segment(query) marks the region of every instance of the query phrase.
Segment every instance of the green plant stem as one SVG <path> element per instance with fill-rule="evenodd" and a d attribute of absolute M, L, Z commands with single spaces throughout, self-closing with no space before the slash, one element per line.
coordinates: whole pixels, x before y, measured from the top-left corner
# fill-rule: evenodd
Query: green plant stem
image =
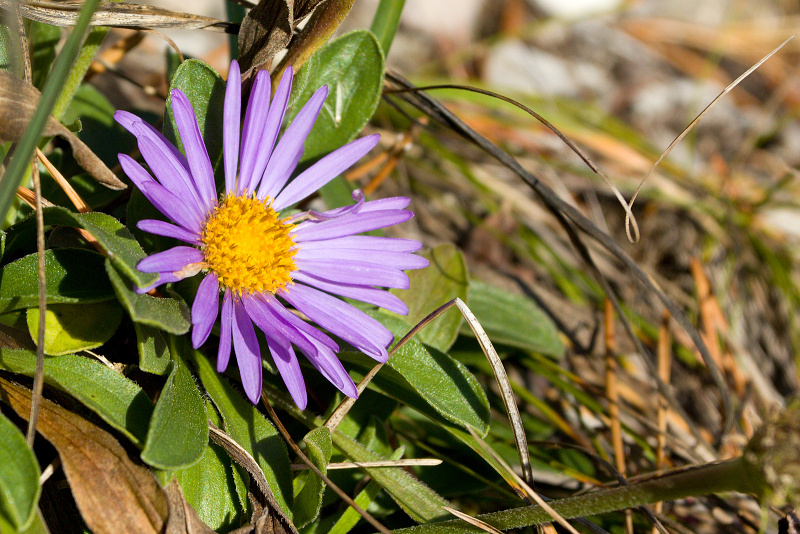
<path fill-rule="evenodd" d="M 377 37 L 385 56 L 387 56 L 391 45 L 399 25 L 400 17 L 406 0 L 380 0 L 379 4 L 373 19 L 370 29 Z"/>
<path fill-rule="evenodd" d="M 101 44 L 108 32 L 110 28 L 101 26 L 92 28 L 88 34 L 82 46 L 73 66 L 70 70 L 62 89 L 54 105 L 51 113 L 56 119 L 61 120 L 85 76 L 87 71 L 93 60 Z"/>
<path fill-rule="evenodd" d="M 43 89 L 39 105 L 29 123 L 24 134 L 17 147 L 5 172 L 0 180 L 0 219 L 4 218 L 15 196 L 17 188 L 20 184 L 46 122 L 64 85 L 66 79 L 78 53 L 85 33 L 99 0 L 86 0 L 81 8 L 79 17 L 63 48 L 56 59 Z"/>
<path fill-rule="evenodd" d="M 549 502 L 553 509 L 566 519 L 596 515 L 666 500 L 672 500 L 693 496 L 732 491 L 748 493 L 759 493 L 762 489 L 762 483 L 752 476 L 742 457 L 729 460 L 688 468 L 634 484 L 597 491 Z M 477 518 L 500 530 L 519 528 L 550 522 L 553 518 L 538 506 L 534 505 L 481 515 Z M 460 520 L 451 520 L 403 529 L 394 530 L 394 534 L 455 534 L 484 532 L 478 528 Z"/>

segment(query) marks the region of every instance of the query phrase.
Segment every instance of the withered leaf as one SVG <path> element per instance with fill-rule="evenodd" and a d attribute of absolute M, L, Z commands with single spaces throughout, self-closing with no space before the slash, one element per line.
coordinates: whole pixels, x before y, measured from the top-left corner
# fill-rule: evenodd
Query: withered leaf
<path fill-rule="evenodd" d="M 193 14 L 173 11 L 146 5 L 120 2 L 104 2 L 99 5 L 89 25 L 96 26 L 160 28 L 203 29 L 226 31 L 232 24 L 225 21 Z M 83 2 L 68 1 L 28 0 L 20 3 L 20 10 L 23 17 L 36 21 L 63 27 L 74 26 Z M 0 0 L 0 9 L 9 10 L 13 4 L 12 0 Z"/>
<path fill-rule="evenodd" d="M 189 504 L 186 500 L 180 486 L 174 478 L 165 489 L 169 507 L 169 518 L 166 527 L 165 534 L 213 534 L 213 530 L 203 523 L 196 512 Z"/>
<path fill-rule="evenodd" d="M 58 452 L 75 501 L 88 527 L 96 534 L 125 532 L 150 533 L 157 534 L 163 531 L 169 512 L 167 496 L 149 470 L 131 461 L 126 452 L 112 435 L 92 423 L 52 402 L 42 398 L 37 426 L 37 431 L 55 447 Z M 30 409 L 31 390 L 0 377 L 0 401 L 10 406 L 20 417 L 27 419 Z"/>
<path fill-rule="evenodd" d="M 257 6 L 250 11 L 242 22 L 238 40 L 240 56 L 239 61 L 244 78 L 249 78 L 253 71 L 263 66 L 268 67 L 275 54 L 287 46 L 291 39 L 293 30 L 299 21 L 312 12 L 323 0 L 260 0 Z"/>
<path fill-rule="evenodd" d="M 273 90 L 277 85 L 278 78 L 288 65 L 292 65 L 296 71 L 307 61 L 309 57 L 327 41 L 341 24 L 353 6 L 355 0 L 326 0 L 318 5 L 312 16 L 299 35 L 292 39 L 287 52 L 274 72 L 273 79 Z"/>
<path fill-rule="evenodd" d="M 0 141 L 19 141 L 24 133 L 37 107 L 40 97 L 40 92 L 34 87 L 7 71 L 0 71 Z M 50 116 L 41 135 L 49 137 L 57 135 L 67 140 L 71 145 L 74 157 L 80 166 L 94 177 L 100 183 L 111 189 L 119 190 L 128 187 L 120 181 L 93 151 L 56 119 Z"/>
<path fill-rule="evenodd" d="M 251 480 L 255 484 L 256 493 L 251 490 L 250 499 L 253 509 L 252 524 L 236 531 L 249 532 L 247 528 L 253 527 L 255 534 L 267 533 L 272 534 L 297 534 L 297 530 L 281 509 L 277 502 L 259 465 L 251 455 L 233 439 L 209 421 L 210 438 L 220 446 L 240 465 L 250 474 Z"/>

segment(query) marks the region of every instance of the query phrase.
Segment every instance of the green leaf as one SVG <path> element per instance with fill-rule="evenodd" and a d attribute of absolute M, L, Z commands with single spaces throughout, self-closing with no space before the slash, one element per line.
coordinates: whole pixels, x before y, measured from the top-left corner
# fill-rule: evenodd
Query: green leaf
<path fill-rule="evenodd" d="M 134 322 L 134 326 L 137 339 L 137 347 L 139 354 L 139 368 L 143 371 L 159 375 L 166 374 L 170 359 L 169 350 L 165 339 L 161 331 L 153 327 Z"/>
<path fill-rule="evenodd" d="M 45 251 L 46 294 L 47 304 L 72 303 L 90 303 L 113 299 L 113 291 L 107 278 L 103 273 L 103 258 L 98 254 L 84 249 L 55 249 Z M 31 254 L 0 268 L 0 313 L 38 306 L 38 259 L 36 254 Z"/>
<path fill-rule="evenodd" d="M 550 318 L 530 299 L 522 295 L 505 291 L 476 280 L 471 280 L 468 292 L 468 304 L 493 343 L 502 344 L 559 358 L 564 355 L 565 348 L 558 336 L 558 329 Z M 462 328 L 462 333 L 473 335 L 465 324 Z"/>
<path fill-rule="evenodd" d="M 36 88 L 42 88 L 49 72 L 52 64 L 56 56 L 56 50 L 62 35 L 61 28 L 51 25 L 43 23 L 31 21 L 27 33 L 28 38 L 31 43 L 30 49 L 32 78 L 32 83 Z"/>
<path fill-rule="evenodd" d="M 225 532 L 241 526 L 247 492 L 244 481 L 237 468 L 233 466 L 230 456 L 220 447 L 211 441 L 206 447 L 200 460 L 191 467 L 177 471 L 174 475 L 183 490 L 184 496 L 203 522 L 216 532 Z M 219 417 L 210 403 L 206 403 L 206 415 L 216 424 L 220 424 Z"/>
<path fill-rule="evenodd" d="M 110 216 L 99 212 L 75 213 L 60 207 L 52 207 L 44 210 L 45 224 L 70 226 L 84 228 L 96 238 L 107 256 L 117 269 L 139 286 L 143 287 L 155 281 L 159 276 L 154 273 L 143 273 L 136 269 L 136 264 L 145 257 L 145 253 L 137 241 L 122 223 Z"/>
<path fill-rule="evenodd" d="M 469 425 L 482 435 L 487 432 L 490 419 L 488 400 L 477 380 L 462 363 L 431 347 L 411 339 L 390 358 L 386 365 L 371 382 L 371 387 L 407 405 L 439 422 L 465 428 Z M 365 356 L 352 352 L 340 352 L 340 359 L 358 366 L 365 372 L 375 364 Z"/>
<path fill-rule="evenodd" d="M 223 175 L 222 157 L 223 153 L 222 138 L 223 110 L 225 87 L 225 83 L 219 74 L 211 66 L 197 59 L 189 59 L 179 66 L 170 84 L 170 90 L 179 89 L 186 95 L 194 110 L 202 137 L 204 141 L 218 184 Z M 185 153 L 174 119 L 171 100 L 167 100 L 166 113 L 163 129 L 164 135 Z"/>
<path fill-rule="evenodd" d="M 45 383 L 69 394 L 98 415 L 110 425 L 124 434 L 140 447 L 144 443 L 153 408 L 152 402 L 138 385 L 97 361 L 75 355 L 44 358 L 44 377 Z M 32 351 L 21 349 L 0 348 L 0 368 L 10 372 L 32 377 L 35 371 L 36 355 Z"/>
<path fill-rule="evenodd" d="M 173 346 L 171 351 L 173 356 L 170 373 L 156 404 L 150 423 L 144 448 L 140 456 L 144 462 L 154 467 L 164 470 L 174 470 L 189 467 L 200 460 L 208 442 L 208 427 L 204 404 L 199 391 L 187 366 L 177 354 L 178 350 Z"/>
<path fill-rule="evenodd" d="M 277 502 L 283 511 L 291 518 L 291 505 L 293 500 L 291 471 L 289 458 L 283 440 L 272 424 L 247 400 L 216 372 L 206 357 L 197 351 L 190 351 L 192 361 L 205 389 L 223 418 L 226 432 L 240 445 L 252 455 L 262 470 Z"/>
<path fill-rule="evenodd" d="M 443 519 L 449 517 L 449 513 L 443 510 L 442 506 L 452 506 L 449 502 L 427 486 L 412 476 L 402 468 L 363 468 L 371 477 L 386 490 L 395 502 L 413 519 L 419 523 L 426 523 Z M 335 432 L 332 437 L 334 445 L 353 462 L 365 462 L 379 461 L 387 459 L 367 449 L 357 442 L 339 432 Z"/>
<path fill-rule="evenodd" d="M 305 483 L 295 496 L 293 508 L 294 525 L 299 529 L 315 520 L 319 514 L 326 485 L 313 471 L 307 470 Z M 304 441 L 307 447 L 306 452 L 309 459 L 323 474 L 327 474 L 327 467 L 332 454 L 332 443 L 331 434 L 327 427 L 319 427 L 306 434 Z"/>
<path fill-rule="evenodd" d="M 181 302 L 172 298 L 159 298 L 144 294 L 138 294 L 130 288 L 130 283 L 121 276 L 114 265 L 110 261 L 106 261 L 105 269 L 112 284 L 118 300 L 128 312 L 135 323 L 157 328 L 172 334 L 180 335 L 188 332 L 191 325 L 189 309 Z"/>
<path fill-rule="evenodd" d="M 122 310 L 117 303 L 110 301 L 95 303 L 69 304 L 54 304 L 47 307 L 45 314 L 45 326 L 44 353 L 48 355 L 57 356 L 95 348 L 105 344 L 114 334 L 119 326 L 122 316 Z M 27 313 L 27 326 L 32 339 L 36 342 L 38 337 L 39 319 L 39 308 L 28 308 Z"/>
<path fill-rule="evenodd" d="M 353 140 L 372 116 L 380 99 L 383 84 L 384 56 L 374 35 L 366 30 L 356 30 L 330 42 L 315 52 L 299 71 L 295 83 L 296 92 L 292 97 L 292 106 L 289 116 L 291 120 L 319 87 L 327 84 L 329 93 L 318 118 L 306 141 L 302 162 L 312 161 Z"/>
<path fill-rule="evenodd" d="M 347 534 L 361 519 L 360 514 L 351 507 L 348 507 L 333 525 L 328 534 Z M 376 481 L 370 481 L 364 489 L 360 491 L 354 500 L 357 505 L 366 510 L 375 499 L 381 490 L 381 486 Z M 404 450 L 403 446 L 389 457 L 390 460 L 401 460 Z"/>
<path fill-rule="evenodd" d="M 0 467 L 0 511 L 5 513 L 17 530 L 21 530 L 27 527 L 33 518 L 41 488 L 39 482 L 40 470 L 33 452 L 27 445 L 24 437 L 13 423 L 0 412 Z"/>
<path fill-rule="evenodd" d="M 430 260 L 430 267 L 409 272 L 410 288 L 406 290 L 392 289 L 391 292 L 403 300 L 409 306 L 409 314 L 404 317 L 393 313 L 411 328 L 437 308 L 457 297 L 466 301 L 468 289 L 467 267 L 462 253 L 453 244 L 443 244 L 420 254 Z M 457 337 L 462 318 L 460 312 L 454 307 L 438 317 L 424 328 L 416 337 L 420 340 L 446 353 Z"/>

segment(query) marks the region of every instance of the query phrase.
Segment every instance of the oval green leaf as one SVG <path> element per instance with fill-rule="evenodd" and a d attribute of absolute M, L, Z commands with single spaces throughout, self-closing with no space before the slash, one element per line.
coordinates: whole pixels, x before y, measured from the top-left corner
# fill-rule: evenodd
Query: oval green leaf
<path fill-rule="evenodd" d="M 116 219 L 110 216 L 99 212 L 75 213 L 60 207 L 52 207 L 44 210 L 45 223 L 51 225 L 58 225 L 78 227 L 85 229 L 95 237 L 103 249 L 105 254 L 117 268 L 131 280 L 141 287 L 145 286 L 155 281 L 159 275 L 152 273 L 144 273 L 135 268 L 137 263 L 146 256 L 143 249 L 126 227 Z"/>
<path fill-rule="evenodd" d="M 130 288 L 130 283 L 123 278 L 111 262 L 106 261 L 106 271 L 119 301 L 130 315 L 131 319 L 136 323 L 156 328 L 172 334 L 180 335 L 186 333 L 190 327 L 189 309 L 181 302 L 172 298 L 159 298 L 144 294 L 138 294 Z"/>
<path fill-rule="evenodd" d="M 223 419 L 226 432 L 240 445 L 252 455 L 261 469 L 278 504 L 287 516 L 291 518 L 291 505 L 293 501 L 292 484 L 292 477 L 289 458 L 281 436 L 270 422 L 247 400 L 219 375 L 206 358 L 197 351 L 191 351 L 192 361 L 207 393 L 214 403 Z"/>
<path fill-rule="evenodd" d="M 292 97 L 292 107 L 289 115 L 290 121 L 320 86 L 328 85 L 329 93 L 316 122 L 304 145 L 305 149 L 301 162 L 312 161 L 353 140 L 372 116 L 380 99 L 383 84 L 384 58 L 379 43 L 373 34 L 366 30 L 356 30 L 330 42 L 315 52 L 298 72 L 294 85 L 295 93 Z"/>
<path fill-rule="evenodd" d="M 114 334 L 119 326 L 122 316 L 122 310 L 118 304 L 112 301 L 105 301 L 97 303 L 65 304 L 54 304 L 47 307 L 45 314 L 45 326 L 44 353 L 53 356 L 58 356 L 95 348 L 105 344 Z M 27 326 L 32 339 L 36 342 L 38 337 L 39 319 L 39 308 L 28 308 L 27 313 Z"/>
<path fill-rule="evenodd" d="M 313 471 L 307 470 L 305 483 L 295 497 L 293 509 L 294 525 L 300 529 L 315 520 L 319 514 L 326 485 Z M 327 467 L 332 454 L 332 442 L 331 433 L 325 426 L 314 429 L 303 438 L 306 445 L 306 454 L 311 461 L 323 474 L 327 474 Z"/>
<path fill-rule="evenodd" d="M 211 441 L 206 447 L 200 460 L 191 467 L 177 471 L 174 475 L 181 487 L 185 498 L 205 524 L 216 532 L 226 532 L 241 526 L 247 500 L 245 482 L 229 456 L 223 449 Z M 219 417 L 210 403 L 206 403 L 206 415 L 217 424 L 221 424 Z"/>
<path fill-rule="evenodd" d="M 44 358 L 44 377 L 45 383 L 69 394 L 95 413 L 110 425 L 124 434 L 140 447 L 144 442 L 153 408 L 153 404 L 142 389 L 135 383 L 97 361 L 75 355 Z M 21 349 L 0 348 L 0 368 L 10 372 L 32 377 L 35 371 L 36 355 L 32 351 Z"/>
<path fill-rule="evenodd" d="M 204 403 L 198 389 L 188 368 L 176 353 L 175 347 L 172 347 L 172 369 L 157 401 L 150 423 L 144 448 L 140 456 L 144 462 L 154 467 L 164 470 L 175 470 L 189 467 L 200 460 L 208 442 L 208 427 Z"/>
<path fill-rule="evenodd" d="M 476 280 L 470 280 L 467 303 L 493 343 L 502 344 L 559 358 L 564 355 L 565 348 L 558 336 L 558 329 L 550 318 L 530 299 L 522 295 L 503 290 Z M 466 324 L 461 331 L 468 335 L 473 335 Z"/>
<path fill-rule="evenodd" d="M 449 301 L 458 297 L 466 302 L 468 291 L 468 278 L 466 264 L 462 253 L 453 244 L 443 244 L 420 254 L 430 260 L 429 267 L 408 272 L 410 280 L 410 288 L 406 290 L 394 289 L 390 291 L 403 300 L 410 307 L 408 316 L 393 315 L 408 325 L 407 331 L 436 309 Z M 454 307 L 438 317 L 417 334 L 417 339 L 446 353 L 454 343 L 463 319 L 459 311 Z"/>
<path fill-rule="evenodd" d="M 447 518 L 449 515 L 442 506 L 452 506 L 449 502 L 433 490 L 415 478 L 402 468 L 363 468 L 374 480 L 383 487 L 396 503 L 414 520 L 419 523 L 427 523 Z M 332 436 L 334 445 L 350 460 L 356 462 L 370 462 L 386 460 L 387 459 L 371 451 L 356 441 L 337 431 Z"/>
<path fill-rule="evenodd" d="M 170 359 L 169 350 L 165 339 L 161 331 L 156 328 L 134 322 L 134 326 L 137 339 L 137 347 L 139 354 L 139 367 L 142 371 L 154 374 L 161 375 L 166 374 Z"/>
<path fill-rule="evenodd" d="M 80 249 L 54 249 L 45 251 L 46 296 L 48 304 L 71 303 L 89 303 L 109 300 L 113 298 L 113 290 L 104 272 L 102 256 L 91 251 Z M 36 254 L 31 254 L 13 262 L 0 269 L 0 313 L 6 313 L 14 310 L 38 306 L 38 259 Z"/>
<path fill-rule="evenodd" d="M 41 488 L 39 484 L 40 469 L 32 450 L 28 447 L 22 433 L 0 412 L 0 469 L 0 509 L 10 520 L 16 530 L 22 530 L 26 528 L 33 517 L 39 497 Z"/>

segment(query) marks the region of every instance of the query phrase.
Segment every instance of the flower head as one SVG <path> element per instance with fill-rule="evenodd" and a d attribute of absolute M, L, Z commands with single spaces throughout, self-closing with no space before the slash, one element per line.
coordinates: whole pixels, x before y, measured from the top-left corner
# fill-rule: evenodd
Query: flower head
<path fill-rule="evenodd" d="M 240 133 L 241 86 L 238 63 L 232 62 L 224 101 L 223 148 L 225 187 L 218 197 L 211 164 L 190 102 L 179 89 L 171 93 L 175 121 L 185 152 L 185 156 L 155 129 L 129 112 L 118 111 L 114 118 L 137 138 L 139 150 L 155 177 L 129 156 L 119 154 L 120 165 L 138 188 L 172 223 L 156 220 L 140 220 L 137 225 L 143 231 L 174 238 L 187 243 L 149 256 L 138 263 L 139 270 L 161 275 L 155 284 L 136 290 L 142 292 L 201 273 L 203 277 L 191 309 L 193 347 L 204 345 L 219 315 L 221 332 L 217 360 L 218 372 L 226 370 L 233 349 L 246 395 L 256 404 L 262 388 L 261 353 L 253 324 L 264 332 L 269 350 L 296 405 L 306 407 L 307 395 L 295 347 L 340 391 L 355 398 L 357 389 L 336 356 L 338 343 L 285 307 L 287 303 L 327 331 L 380 362 L 386 362 L 393 335 L 377 321 L 336 296 L 351 298 L 403 314 L 409 311 L 401 300 L 381 288 L 407 288 L 410 280 L 403 271 L 427 266 L 426 259 L 412 254 L 422 246 L 415 240 L 355 235 L 410 220 L 413 214 L 405 209 L 410 200 L 400 197 L 365 202 L 361 192 L 354 193 L 355 204 L 321 213 L 307 212 L 284 218 L 280 212 L 311 195 L 366 154 L 377 144 L 379 135 L 365 136 L 328 154 L 289 181 L 302 156 L 303 146 L 327 95 L 327 86 L 317 90 L 276 143 L 290 93 L 293 70 L 287 69 L 270 103 L 271 84 L 267 71 L 257 73 Z"/>

